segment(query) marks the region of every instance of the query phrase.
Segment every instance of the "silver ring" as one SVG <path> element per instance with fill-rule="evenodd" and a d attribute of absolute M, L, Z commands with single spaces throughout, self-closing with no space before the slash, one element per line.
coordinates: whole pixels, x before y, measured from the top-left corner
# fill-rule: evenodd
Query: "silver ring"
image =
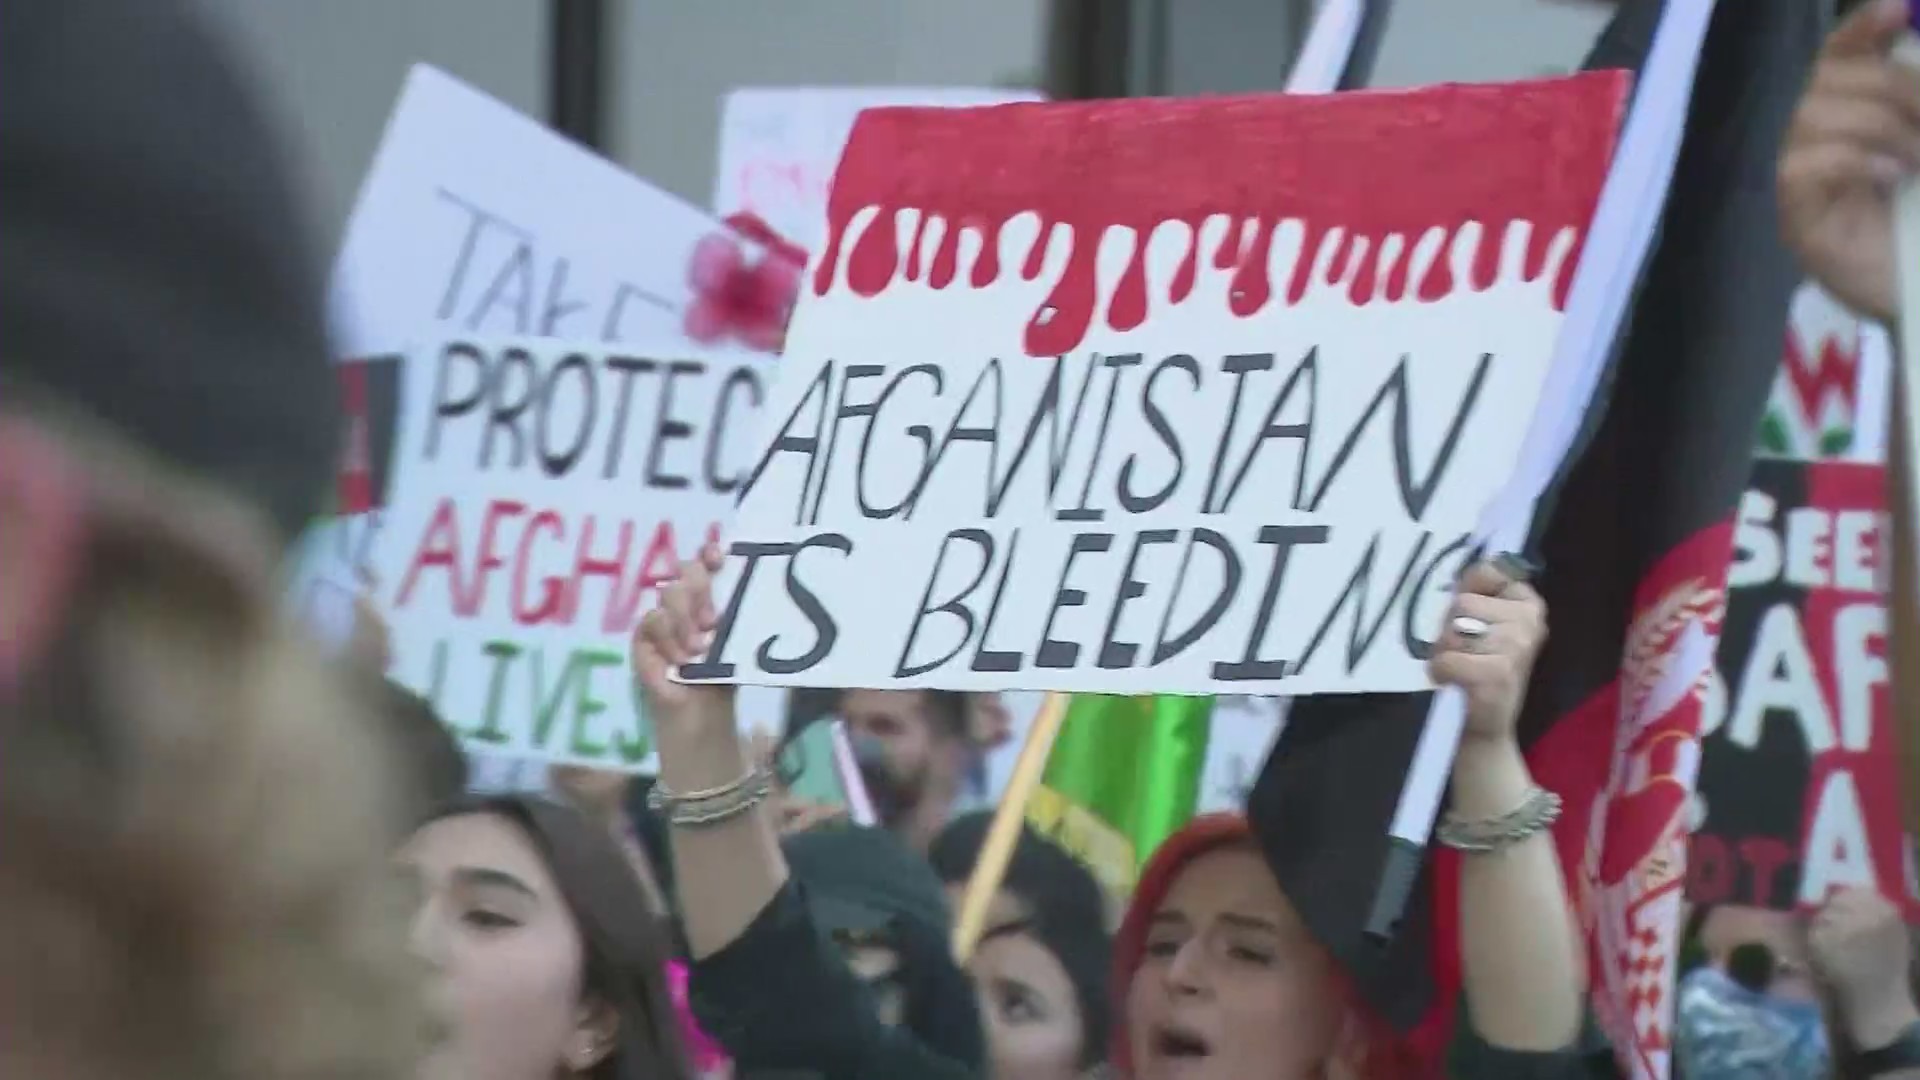
<path fill-rule="evenodd" d="M 1491 628 L 1491 624 L 1483 619 L 1467 615 L 1459 615 L 1452 619 L 1450 625 L 1455 634 L 1467 640 L 1477 640 L 1486 637 Z"/>

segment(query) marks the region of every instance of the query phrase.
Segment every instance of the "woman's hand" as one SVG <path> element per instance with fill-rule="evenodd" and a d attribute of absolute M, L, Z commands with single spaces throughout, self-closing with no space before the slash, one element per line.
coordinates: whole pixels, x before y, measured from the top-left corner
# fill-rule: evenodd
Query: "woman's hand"
<path fill-rule="evenodd" d="M 724 553 L 718 544 L 705 545 L 696 561 L 678 565 L 676 578 L 664 588 L 658 606 L 643 616 L 632 640 L 632 661 L 665 758 L 675 745 L 717 737 L 736 742 L 732 686 L 679 683 L 675 674 L 680 666 L 700 658 L 709 645 L 718 618 L 712 599 L 712 579 L 724 563 Z"/>
<path fill-rule="evenodd" d="M 1430 677 L 1438 685 L 1457 685 L 1466 695 L 1466 740 L 1498 744 L 1511 743 L 1533 663 L 1546 639 L 1546 608 L 1540 596 L 1515 572 L 1509 559 L 1483 561 L 1466 570 L 1457 586 L 1456 597 L 1428 663 Z"/>
<path fill-rule="evenodd" d="M 1805 267 L 1830 293 L 1860 314 L 1886 322 L 1894 321 L 1897 306 L 1893 250 L 1891 195 L 1896 183 L 1920 165 L 1920 74 L 1890 57 L 1890 49 L 1907 28 L 1907 6 L 1904 0 L 1875 0 L 1850 14 L 1828 37 L 1786 136 L 1777 170 L 1778 196 L 1785 236 Z"/>
<path fill-rule="evenodd" d="M 1871 888 L 1851 888 L 1835 892 L 1815 916 L 1808 936 L 1812 960 L 1817 973 L 1836 995 L 1842 1019 L 1863 1049 L 1890 1044 L 1906 1027 L 1919 1020 L 1909 981 L 1913 954 L 1907 928 L 1897 907 Z"/>

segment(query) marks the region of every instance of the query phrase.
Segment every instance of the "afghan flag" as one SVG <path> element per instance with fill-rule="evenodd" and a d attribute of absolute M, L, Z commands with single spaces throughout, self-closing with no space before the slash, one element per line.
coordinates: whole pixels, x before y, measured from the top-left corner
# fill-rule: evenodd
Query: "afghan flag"
<path fill-rule="evenodd" d="M 1212 697 L 1162 695 L 1137 697 L 1093 694 L 1074 696 L 1049 756 L 1042 782 L 1028 801 L 1026 815 L 1031 825 L 1085 862 L 1114 896 L 1130 895 L 1140 867 L 1164 839 L 1182 827 L 1196 813 L 1211 730 Z"/>
<path fill-rule="evenodd" d="M 1655 245 L 1642 266 L 1635 303 L 1620 327 L 1610 372 L 1588 415 L 1585 437 L 1535 517 L 1532 549 L 1546 565 L 1538 584 L 1555 630 L 1535 668 L 1520 724 L 1536 779 L 1566 800 L 1556 837 L 1591 948 L 1594 1009 L 1630 1077 L 1666 1077 L 1673 977 L 1703 693 L 1709 682 L 1732 550 L 1733 516 L 1748 477 L 1757 429 L 1779 359 L 1789 296 L 1799 277 L 1779 235 L 1773 192 L 1779 142 L 1824 32 L 1822 5 L 1726 0 L 1715 7 L 1696 70 L 1687 123 Z M 1378 946 L 1364 934 L 1404 773 L 1425 720 L 1430 694 L 1301 699 L 1250 798 L 1249 813 L 1281 885 L 1313 932 L 1345 965 L 1380 1015 L 1423 1036 L 1418 1045 L 1436 1050 L 1451 1031 L 1458 981 L 1456 860 L 1444 850 L 1429 859 L 1422 886 L 1391 943 Z M 1626 0 L 1586 66 L 1641 69 L 1663 10 L 1658 0 Z"/>

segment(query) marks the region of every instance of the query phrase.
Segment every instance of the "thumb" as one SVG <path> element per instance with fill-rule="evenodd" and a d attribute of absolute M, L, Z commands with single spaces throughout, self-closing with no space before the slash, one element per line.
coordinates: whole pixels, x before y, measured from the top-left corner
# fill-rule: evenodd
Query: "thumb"
<path fill-rule="evenodd" d="M 1869 0 L 1848 15 L 1831 33 L 1822 51 L 1825 57 L 1856 57 L 1882 54 L 1892 47 L 1895 40 L 1908 26 L 1909 14 L 1907 0 Z"/>

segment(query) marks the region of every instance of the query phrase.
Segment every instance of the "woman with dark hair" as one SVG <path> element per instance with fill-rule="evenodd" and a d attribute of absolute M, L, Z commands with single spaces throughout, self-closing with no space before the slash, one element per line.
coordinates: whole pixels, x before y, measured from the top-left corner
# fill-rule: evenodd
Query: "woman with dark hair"
<path fill-rule="evenodd" d="M 666 975 L 669 948 L 625 859 L 609 837 L 569 807 L 531 796 L 500 796 L 462 802 L 417 830 L 400 855 L 417 875 L 424 896 L 414 923 L 414 947 L 432 969 L 429 1002 L 443 1026 L 443 1036 L 422 1070 L 424 1080 L 546 1080 L 558 1076 L 583 1076 L 603 1080 L 688 1080 L 692 1077 Z"/>
<path fill-rule="evenodd" d="M 987 928 L 968 963 L 988 1041 L 994 1080 L 1063 1080 L 1085 1074 L 1105 1060 L 1110 1018 L 1108 992 L 1111 940 L 1105 928 L 1106 898 L 1091 872 L 1064 849 L 1024 826 L 988 917 Z M 956 906 L 974 867 L 992 819 L 991 812 L 977 812 L 953 821 L 936 839 L 928 856 Z"/>

